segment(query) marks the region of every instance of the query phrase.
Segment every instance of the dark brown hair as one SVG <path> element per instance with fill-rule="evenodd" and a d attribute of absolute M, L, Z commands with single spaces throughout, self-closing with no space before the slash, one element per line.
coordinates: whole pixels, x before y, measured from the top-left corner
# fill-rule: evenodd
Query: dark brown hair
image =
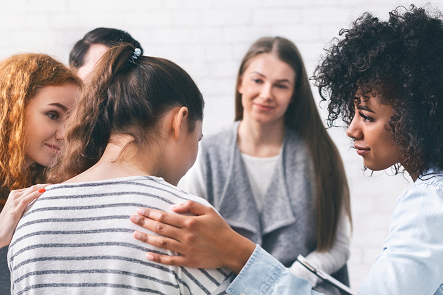
<path fill-rule="evenodd" d="M 49 173 L 49 180 L 56 182 L 62 182 L 88 169 L 99 161 L 109 141 L 111 134 L 128 134 L 134 137 L 134 143 L 140 146 L 150 143 L 150 138 L 156 131 L 157 125 L 165 113 L 174 107 L 181 106 L 187 107 L 189 112 L 188 131 L 193 132 L 196 120 L 202 120 L 204 103 L 202 95 L 193 80 L 184 70 L 174 63 L 166 59 L 144 56 L 133 58 L 135 48 L 130 44 L 122 44 L 108 50 L 100 60 L 91 75 L 91 80 L 86 86 L 78 105 L 68 120 L 66 127 L 66 139 L 69 143 L 62 152 L 55 165 Z"/>
<path fill-rule="evenodd" d="M 351 221 L 349 190 L 343 164 L 337 148 L 329 136 L 322 122 L 313 97 L 304 65 L 300 53 L 294 44 L 287 39 L 280 37 L 265 37 L 256 41 L 249 49 L 241 63 L 237 78 L 235 101 L 235 120 L 243 120 L 242 94 L 238 90 L 243 74 L 249 65 L 251 59 L 263 53 L 275 54 L 279 59 L 289 65 L 294 70 L 296 79 L 295 88 L 292 99 L 285 114 L 285 125 L 299 134 L 305 142 L 311 155 L 315 174 L 315 203 L 317 223 L 316 229 L 317 237 L 317 250 L 326 251 L 331 248 L 335 239 L 339 217 L 343 207 Z"/>
<path fill-rule="evenodd" d="M 0 62 L 0 139 L 0 188 L 1 192 L 9 192 L 10 190 L 25 187 L 31 185 L 37 174 L 41 172 L 42 166 L 34 163 L 31 167 L 26 167 L 25 156 L 25 134 L 24 127 L 25 125 L 26 109 L 37 89 L 47 86 L 55 86 L 67 83 L 71 83 L 80 87 L 82 82 L 78 79 L 73 72 L 61 63 L 49 56 L 44 54 L 30 54 L 15 55 L 7 59 Z"/>
<path fill-rule="evenodd" d="M 141 48 L 141 53 L 143 56 L 143 49 L 138 41 L 133 38 L 130 34 L 124 31 L 118 29 L 110 28 L 105 28 L 101 27 L 93 30 L 89 32 L 81 39 L 75 44 L 70 53 L 69 58 L 69 64 L 71 68 L 78 69 L 84 65 L 84 60 L 85 56 L 89 49 L 92 44 L 101 44 L 106 46 L 110 48 L 121 43 L 128 43 L 132 45 L 136 48 Z"/>

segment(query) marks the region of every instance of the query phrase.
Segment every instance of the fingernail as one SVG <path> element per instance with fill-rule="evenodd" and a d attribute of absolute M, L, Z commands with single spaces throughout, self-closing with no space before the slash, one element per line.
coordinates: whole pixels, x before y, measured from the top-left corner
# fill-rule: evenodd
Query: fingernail
<path fill-rule="evenodd" d="M 150 254 L 146 254 L 147 259 L 152 260 L 154 260 L 154 256 Z"/>
<path fill-rule="evenodd" d="M 139 239 L 142 238 L 142 234 L 138 232 L 134 232 L 134 234 L 133 234 L 135 238 Z"/>
<path fill-rule="evenodd" d="M 139 209 L 136 210 L 137 214 L 142 215 L 146 214 L 145 213 L 145 210 L 139 208 Z"/>
<path fill-rule="evenodd" d="M 40 193 L 43 193 L 47 190 L 45 188 L 43 188 L 37 191 Z"/>
<path fill-rule="evenodd" d="M 181 204 L 175 204 L 170 207 L 172 208 L 176 208 L 180 207 Z"/>
<path fill-rule="evenodd" d="M 131 221 L 135 223 L 138 223 L 140 219 L 138 215 L 131 215 L 130 218 Z"/>

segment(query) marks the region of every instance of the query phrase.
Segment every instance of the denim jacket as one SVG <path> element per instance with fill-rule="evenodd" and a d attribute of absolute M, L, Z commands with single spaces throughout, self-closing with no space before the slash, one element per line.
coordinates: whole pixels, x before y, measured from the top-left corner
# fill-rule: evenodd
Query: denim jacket
<path fill-rule="evenodd" d="M 443 174 L 434 175 L 432 170 L 422 176 L 399 196 L 394 211 L 388 236 L 383 245 L 383 252 L 379 255 L 368 276 L 361 284 L 359 294 L 402 295 L 417 295 L 426 294 L 443 295 Z M 312 290 L 311 285 L 308 281 L 293 275 L 287 269 L 258 246 L 238 276 L 231 284 L 227 291 L 232 295 L 273 294 L 320 294 Z"/>

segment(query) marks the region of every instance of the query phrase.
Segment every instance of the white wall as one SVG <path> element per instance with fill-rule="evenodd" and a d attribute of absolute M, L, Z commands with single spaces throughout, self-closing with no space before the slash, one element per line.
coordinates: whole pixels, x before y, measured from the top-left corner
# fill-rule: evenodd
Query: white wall
<path fill-rule="evenodd" d="M 206 100 L 204 133 L 210 133 L 233 120 L 235 76 L 241 59 L 250 44 L 258 38 L 267 35 L 279 35 L 291 39 L 299 48 L 304 58 L 308 73 L 311 75 L 327 43 L 338 34 L 339 30 L 350 26 L 351 22 L 365 11 L 370 11 L 386 20 L 389 11 L 400 5 L 408 6 L 411 2 L 380 0 L 177 0 L 110 0 L 106 1 L 86 0 L 0 0 L 0 59 L 19 52 L 39 52 L 48 53 L 66 63 L 69 52 L 74 43 L 90 30 L 100 26 L 119 28 L 127 31 L 140 41 L 148 55 L 165 57 L 176 62 L 187 70 L 196 81 Z M 361 159 L 354 151 L 349 149 L 351 145 L 342 128 L 330 131 L 344 160 L 351 190 L 354 229 L 351 258 L 349 262 L 352 288 L 356 290 L 380 251 L 386 234 L 397 195 L 411 183 L 402 176 L 388 176 L 383 172 L 370 177 L 368 172 L 363 172 Z M 442 3 L 432 2 L 433 6 L 441 9 Z M 420 0 L 414 4 L 423 5 L 424 1 Z M 321 114 L 326 118 L 325 111 L 321 109 Z"/>

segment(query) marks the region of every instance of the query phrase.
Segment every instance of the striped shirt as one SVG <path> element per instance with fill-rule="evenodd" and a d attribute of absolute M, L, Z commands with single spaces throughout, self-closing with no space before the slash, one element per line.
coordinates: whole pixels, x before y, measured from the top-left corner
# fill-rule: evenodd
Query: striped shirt
<path fill-rule="evenodd" d="M 144 207 L 172 212 L 169 207 L 173 204 L 191 200 L 210 206 L 205 200 L 188 194 L 169 184 L 161 178 L 146 176 L 135 176 L 101 181 L 59 184 L 46 187 L 46 192 L 31 205 L 21 219 L 9 247 L 8 262 L 11 272 L 12 294 L 173 294 L 223 294 L 231 279 L 233 273 L 226 268 L 209 270 L 163 265 L 148 260 L 145 256 L 147 251 L 177 256 L 177 253 L 154 247 L 134 239 L 132 235 L 134 230 L 155 234 L 131 223 L 129 217 L 140 207 Z"/>

